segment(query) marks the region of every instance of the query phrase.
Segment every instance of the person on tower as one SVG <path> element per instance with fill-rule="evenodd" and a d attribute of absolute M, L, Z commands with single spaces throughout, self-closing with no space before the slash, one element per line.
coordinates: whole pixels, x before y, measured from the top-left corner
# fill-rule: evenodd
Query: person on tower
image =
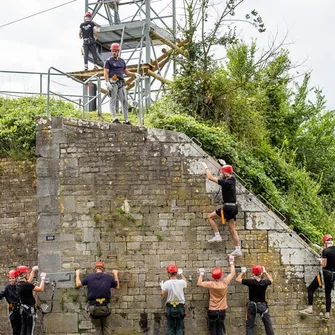
<path fill-rule="evenodd" d="M 128 108 L 127 93 L 125 87 L 124 74 L 131 77 L 140 77 L 140 75 L 132 72 L 127 69 L 125 61 L 119 57 L 120 49 L 120 45 L 117 43 L 112 43 L 111 48 L 111 56 L 107 58 L 104 64 L 104 78 L 106 82 L 106 86 L 108 94 L 110 98 L 109 105 L 113 120 L 113 123 L 120 123 L 116 116 L 116 103 L 117 97 L 121 104 L 123 115 L 124 120 L 124 124 L 131 125 L 128 119 Z"/>
<path fill-rule="evenodd" d="M 212 175 L 206 163 L 202 162 L 203 167 L 204 166 L 208 180 L 216 183 L 221 186 L 223 202 L 223 206 L 218 208 L 207 216 L 208 219 L 214 233 L 214 237 L 207 241 L 210 243 L 222 241 L 219 231 L 218 226 L 215 220 L 220 218 L 223 224 L 226 221 L 228 225 L 228 228 L 232 237 L 235 248 L 235 250 L 231 252 L 231 255 L 236 256 L 241 256 L 242 254 L 238 234 L 236 230 L 236 216 L 238 213 L 238 208 L 236 202 L 236 180 L 233 174 L 233 167 L 230 165 L 222 165 L 220 172 L 220 178 L 217 178 Z"/>
<path fill-rule="evenodd" d="M 85 70 L 86 72 L 88 69 L 88 59 L 89 53 L 90 51 L 93 57 L 94 69 L 95 70 L 99 69 L 98 68 L 97 63 L 97 58 L 96 39 L 98 35 L 99 31 L 99 27 L 96 23 L 92 21 L 92 13 L 90 12 L 85 12 L 84 22 L 80 24 L 79 37 L 81 39 L 83 39 L 84 60 L 84 64 Z"/>
<path fill-rule="evenodd" d="M 16 269 L 8 271 L 8 278 L 9 282 L 0 293 L 0 300 L 5 298 L 8 304 L 9 310 L 9 319 L 11 324 L 12 330 L 12 335 L 20 335 L 21 329 L 21 317 L 19 311 L 20 304 L 19 303 L 19 298 L 16 287 L 17 273 Z"/>
<path fill-rule="evenodd" d="M 332 301 L 331 296 L 332 289 L 334 288 L 335 270 L 335 247 L 333 244 L 333 237 L 329 234 L 325 234 L 322 239 L 322 243 L 324 246 L 321 257 L 321 263 L 322 269 L 314 279 L 307 289 L 308 297 L 308 307 L 299 313 L 308 315 L 313 314 L 313 301 L 315 291 L 319 288 L 322 288 L 324 280 L 325 293 L 326 305 L 325 320 L 330 318 L 331 305 Z"/>

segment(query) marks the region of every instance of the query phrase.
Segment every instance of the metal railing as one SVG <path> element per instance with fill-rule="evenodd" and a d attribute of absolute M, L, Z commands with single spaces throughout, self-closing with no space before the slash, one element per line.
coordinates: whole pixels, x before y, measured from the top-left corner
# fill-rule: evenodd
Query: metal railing
<path fill-rule="evenodd" d="M 98 99 L 98 115 L 100 116 L 102 115 L 101 104 L 101 80 L 99 75 L 95 74 L 84 81 L 79 80 L 77 75 L 72 75 L 59 70 L 51 66 L 48 71 L 47 88 L 47 115 L 50 119 L 51 115 L 50 110 L 50 95 L 54 95 L 71 102 L 81 107 L 82 107 L 82 118 L 85 119 L 85 111 L 87 107 L 93 100 Z M 65 95 L 55 92 L 50 89 L 51 81 L 51 76 L 55 74 L 50 72 L 53 70 L 59 74 L 65 76 L 82 85 L 83 89 L 83 103 L 80 102 L 80 99 L 78 102 L 69 98 Z M 97 81 L 97 94 L 93 96 L 86 95 L 87 85 L 93 81 Z"/>

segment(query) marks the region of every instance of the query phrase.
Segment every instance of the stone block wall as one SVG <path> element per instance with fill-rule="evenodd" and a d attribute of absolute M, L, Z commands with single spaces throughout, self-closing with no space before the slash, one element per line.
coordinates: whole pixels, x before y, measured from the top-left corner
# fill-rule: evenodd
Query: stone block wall
<path fill-rule="evenodd" d="M 224 271 L 228 271 L 227 254 L 234 248 L 226 226 L 219 225 L 223 243 L 211 246 L 206 240 L 213 235 L 205 217 L 220 200 L 217 185 L 207 181 L 200 161 L 206 161 L 213 174 L 219 169 L 218 164 L 183 134 L 167 131 L 54 118 L 51 122 L 39 118 L 37 144 L 39 157 L 37 163 L 37 205 L 34 178 L 35 167 L 2 160 L 0 167 L 0 232 L 2 251 L 0 277 L 4 286 L 7 281 L 6 274 L 10 268 L 22 264 L 33 266 L 37 261 L 37 247 L 40 268 L 48 272 L 49 283 L 45 293 L 39 295 L 40 304 L 46 312 L 44 319 L 46 334 L 90 334 L 95 333 L 85 311 L 86 290 L 74 288 L 74 270 L 81 267 L 83 274 L 91 272 L 94 262 L 99 259 L 104 260 L 109 271 L 115 268 L 119 270 L 122 288 L 113 292 L 113 334 L 166 334 L 166 322 L 158 282 L 166 279 L 165 266 L 173 262 L 183 269 L 188 281 L 186 292 L 187 316 L 185 320 L 185 334 L 209 334 L 206 328 L 207 290 L 196 287 L 197 268 L 206 267 L 209 278 L 213 266 L 221 266 Z M 255 263 L 262 263 L 274 277 L 274 284 L 268 291 L 268 300 L 276 334 L 335 334 L 333 319 L 326 323 L 316 316 L 302 319 L 297 312 L 306 304 L 306 283 L 310 282 L 318 271 L 317 255 L 273 213 L 243 187 L 238 185 L 239 212 L 237 225 L 244 252 L 243 256 L 236 260 L 237 265 L 250 267 Z M 226 324 L 227 334 L 234 335 L 244 334 L 244 321 L 247 292 L 245 287 L 234 282 L 229 288 Z M 7 317 L 7 305 L 3 300 L 0 304 L 0 335 L 9 334 L 10 329 Z M 315 303 L 317 314 L 325 308 L 321 290 Z M 264 334 L 264 328 L 258 318 L 255 330 L 255 335 Z M 39 327 L 35 334 L 42 333 Z M 38 234 L 36 223 L 38 212 Z"/>
<path fill-rule="evenodd" d="M 8 282 L 7 275 L 8 271 L 20 265 L 27 265 L 31 267 L 37 264 L 37 211 L 36 196 L 35 173 L 35 164 L 30 162 L 24 162 L 16 163 L 14 160 L 0 159 L 0 242 L 0 278 L 1 290 Z M 4 298 L 0 304 L 0 334 L 11 334 L 8 318 L 8 306 Z"/>
<path fill-rule="evenodd" d="M 208 292 L 196 286 L 197 268 L 206 267 L 208 278 L 213 267 L 219 266 L 228 271 L 227 254 L 234 248 L 226 226 L 220 226 L 223 243 L 212 245 L 206 241 L 213 235 L 205 217 L 219 201 L 218 186 L 206 180 L 204 171 L 200 161 L 206 161 L 213 173 L 219 170 L 219 165 L 183 134 L 169 131 L 55 118 L 50 121 L 40 118 L 38 124 L 37 150 L 40 157 L 37 162 L 39 226 L 38 236 L 39 263 L 42 269 L 48 272 L 50 283 L 43 298 L 50 306 L 51 282 L 56 285 L 52 314 L 47 315 L 46 328 L 48 334 L 91 334 L 93 331 L 85 310 L 85 289 L 74 290 L 74 270 L 80 268 L 84 274 L 93 271 L 94 262 L 101 259 L 106 263 L 107 270 L 119 269 L 121 288 L 113 292 L 113 334 L 166 334 L 166 323 L 159 282 L 167 279 L 165 269 L 168 264 L 175 263 L 183 269 L 188 281 L 186 296 L 187 315 L 185 321 L 185 334 L 208 334 L 206 323 L 206 314 L 208 303 Z M 256 197 L 239 184 L 238 189 L 238 199 L 240 210 L 237 221 L 237 227 L 242 243 L 244 255 L 236 260 L 237 266 L 245 266 L 249 268 L 256 263 L 264 264 L 275 280 L 268 292 L 268 300 L 276 334 L 335 334 L 331 327 L 332 321 L 325 323 L 316 317 L 302 320 L 297 311 L 306 305 L 306 283 L 310 282 L 318 271 L 317 255 L 271 211 Z M 234 281 L 229 288 L 226 323 L 227 333 L 231 335 L 239 335 L 244 333 L 245 306 L 247 301 L 247 289 Z M 259 319 L 254 334 L 265 334 Z M 324 300 L 319 299 L 321 309 Z"/>

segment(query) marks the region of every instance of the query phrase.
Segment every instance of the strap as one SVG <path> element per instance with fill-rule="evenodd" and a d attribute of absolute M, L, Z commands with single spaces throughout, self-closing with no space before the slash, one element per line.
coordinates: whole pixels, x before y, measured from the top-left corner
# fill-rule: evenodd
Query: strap
<path fill-rule="evenodd" d="M 221 223 L 224 224 L 225 224 L 224 211 L 223 207 L 222 209 L 221 207 Z"/>

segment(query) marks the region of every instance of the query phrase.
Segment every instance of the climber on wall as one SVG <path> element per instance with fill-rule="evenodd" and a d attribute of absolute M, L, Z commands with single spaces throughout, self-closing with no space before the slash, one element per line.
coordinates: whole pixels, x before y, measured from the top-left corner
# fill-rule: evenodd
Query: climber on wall
<path fill-rule="evenodd" d="M 166 301 L 166 310 L 167 324 L 168 328 L 167 333 L 169 335 L 182 335 L 183 333 L 185 310 L 184 306 L 185 302 L 184 290 L 187 286 L 187 282 L 185 277 L 182 273 L 182 269 L 178 269 L 178 267 L 174 264 L 168 265 L 166 270 L 169 276 L 169 280 L 160 283 L 162 291 L 162 296 Z M 177 279 L 177 275 L 181 275 L 181 279 Z"/>
<path fill-rule="evenodd" d="M 261 316 L 267 335 L 274 335 L 274 333 L 270 316 L 267 303 L 265 299 L 266 290 L 268 286 L 272 284 L 272 278 L 270 274 L 266 271 L 264 266 L 254 265 L 252 268 L 252 274 L 254 275 L 254 279 L 241 279 L 246 272 L 246 268 L 244 267 L 241 268 L 241 272 L 236 279 L 236 281 L 244 285 L 248 286 L 249 290 L 249 301 L 247 309 L 246 331 L 246 335 L 253 335 L 253 331 L 255 319 L 257 313 Z M 266 279 L 262 279 L 262 274 L 265 274 Z"/>
<path fill-rule="evenodd" d="M 33 284 L 32 281 L 34 277 L 34 273 L 39 269 L 36 265 L 31 272 L 27 266 L 19 266 L 17 269 L 18 280 L 17 285 L 18 294 L 20 301 L 21 328 L 21 335 L 33 335 L 35 326 L 36 316 L 36 302 L 32 292 L 43 292 L 45 284 L 45 277 L 46 275 L 43 271 L 40 275 L 41 282 L 39 286 Z"/>
<path fill-rule="evenodd" d="M 212 175 L 206 163 L 202 162 L 205 169 L 208 180 L 216 183 L 221 186 L 223 202 L 223 206 L 218 208 L 207 216 L 214 233 L 214 237 L 209 240 L 208 243 L 218 242 L 222 241 L 218 228 L 218 226 L 215 220 L 221 218 L 222 223 L 227 222 L 230 233 L 232 237 L 235 248 L 235 250 L 231 252 L 231 255 L 238 256 L 242 255 L 239 239 L 236 229 L 236 216 L 238 213 L 238 208 L 236 202 L 236 180 L 233 174 L 233 167 L 230 165 L 223 165 L 220 170 L 221 174 L 220 178 L 217 178 Z"/>
<path fill-rule="evenodd" d="M 0 293 L 0 300 L 5 298 L 8 304 L 9 308 L 9 319 L 11 324 L 12 330 L 12 335 L 20 335 L 21 329 L 21 318 L 19 310 L 20 305 L 19 302 L 19 298 L 16 287 L 17 273 L 16 269 L 8 271 L 8 277 L 9 283 L 5 287 Z"/>
<path fill-rule="evenodd" d="M 111 320 L 112 322 L 111 312 L 109 305 L 111 297 L 111 288 L 119 288 L 118 274 L 117 270 L 112 270 L 112 275 L 105 273 L 105 265 L 101 260 L 95 263 L 94 273 L 88 275 L 81 281 L 80 276 L 81 270 L 76 270 L 76 287 L 87 286 L 88 312 L 92 323 L 96 329 L 95 335 L 110 335 L 112 332 Z"/>
<path fill-rule="evenodd" d="M 315 291 L 319 288 L 323 286 L 322 279 L 323 278 L 325 290 L 326 308 L 325 319 L 330 319 L 331 303 L 331 292 L 334 286 L 335 272 L 335 247 L 333 244 L 333 237 L 329 234 L 325 234 L 322 239 L 322 244 L 324 245 L 324 249 L 322 250 L 321 261 L 322 269 L 314 279 L 307 289 L 308 295 L 308 307 L 299 313 L 308 315 L 313 314 L 313 299 Z"/>
<path fill-rule="evenodd" d="M 224 278 L 222 278 L 223 274 L 221 268 L 214 268 L 212 272 L 212 277 L 215 281 L 203 281 L 204 273 L 204 269 L 197 269 L 200 274 L 198 279 L 197 286 L 207 288 L 209 289 L 209 296 L 210 294 L 208 313 L 208 325 L 211 335 L 220 335 L 225 334 L 224 322 L 226 314 L 226 309 L 228 308 L 227 301 L 227 290 L 228 286 L 235 275 L 234 256 L 229 255 L 230 273 Z"/>

